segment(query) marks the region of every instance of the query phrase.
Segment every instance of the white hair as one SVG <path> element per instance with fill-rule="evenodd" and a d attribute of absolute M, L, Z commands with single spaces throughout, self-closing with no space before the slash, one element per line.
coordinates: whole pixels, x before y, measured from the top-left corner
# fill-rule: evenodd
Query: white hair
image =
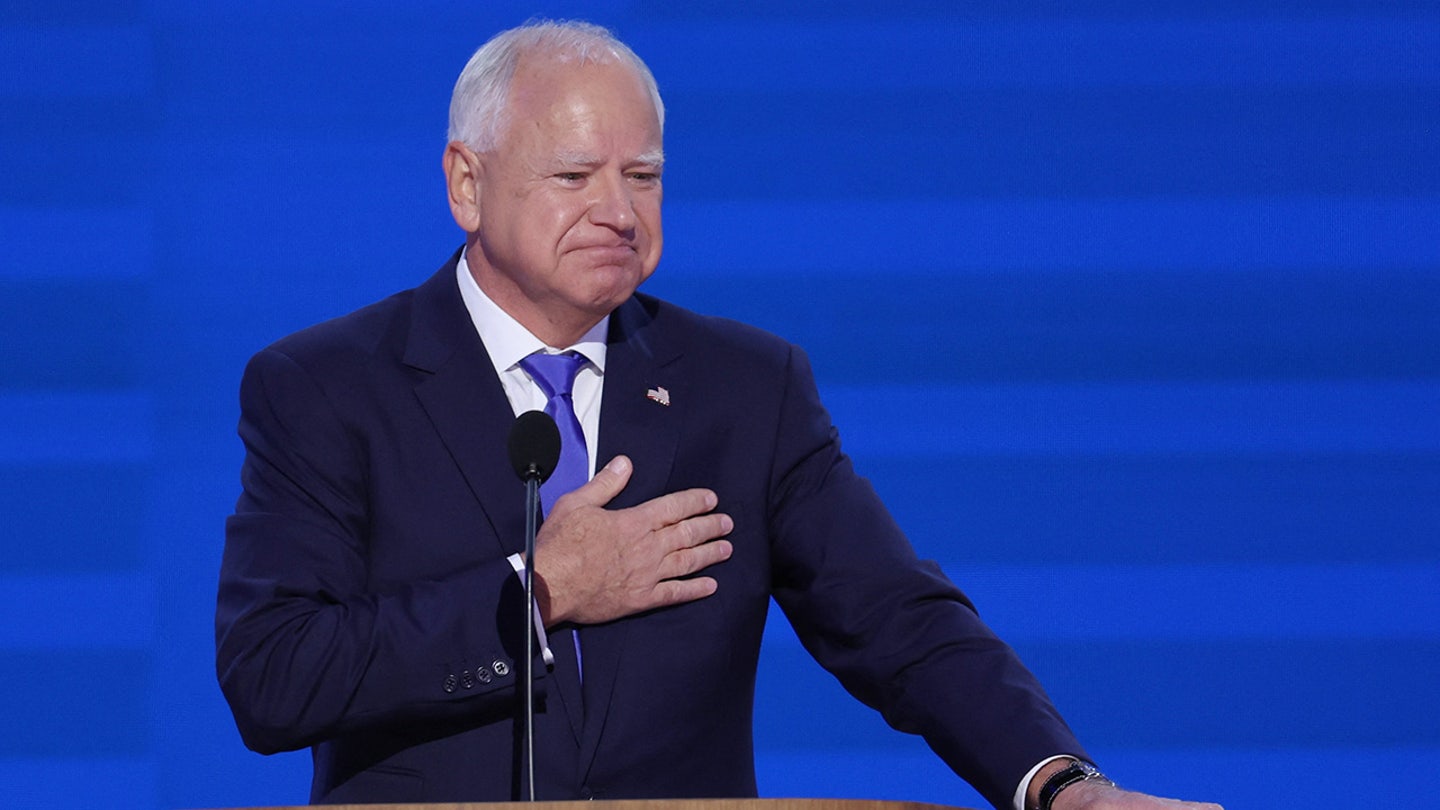
<path fill-rule="evenodd" d="M 461 142 L 478 152 L 494 151 L 508 122 L 509 93 L 516 68 L 522 55 L 539 52 L 560 63 L 595 64 L 628 63 L 642 80 L 650 94 L 663 133 L 664 108 L 653 74 L 641 59 L 606 28 L 581 21 L 536 20 L 497 34 L 474 53 L 460 74 L 454 87 L 449 112 L 448 140 Z"/>

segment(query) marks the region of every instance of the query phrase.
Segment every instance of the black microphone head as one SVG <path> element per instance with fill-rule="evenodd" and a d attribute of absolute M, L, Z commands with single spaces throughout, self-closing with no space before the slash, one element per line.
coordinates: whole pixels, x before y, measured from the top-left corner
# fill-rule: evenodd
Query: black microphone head
<path fill-rule="evenodd" d="M 550 477 L 558 462 L 561 450 L 561 440 L 557 425 L 552 417 L 542 411 L 528 411 L 521 414 L 513 424 L 508 437 L 508 453 L 513 468 L 523 481 L 535 477 L 542 483 Z"/>

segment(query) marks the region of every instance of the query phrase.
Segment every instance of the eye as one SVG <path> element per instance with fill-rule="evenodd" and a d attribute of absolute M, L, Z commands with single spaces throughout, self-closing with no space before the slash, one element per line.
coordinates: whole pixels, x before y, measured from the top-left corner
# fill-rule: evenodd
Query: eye
<path fill-rule="evenodd" d="M 559 181 L 569 184 L 574 184 L 579 183 L 585 180 L 587 175 L 583 172 L 558 172 L 555 176 Z"/>
<path fill-rule="evenodd" d="M 637 184 L 643 186 L 651 186 L 660 183 L 661 175 L 657 172 L 630 172 L 629 177 Z"/>

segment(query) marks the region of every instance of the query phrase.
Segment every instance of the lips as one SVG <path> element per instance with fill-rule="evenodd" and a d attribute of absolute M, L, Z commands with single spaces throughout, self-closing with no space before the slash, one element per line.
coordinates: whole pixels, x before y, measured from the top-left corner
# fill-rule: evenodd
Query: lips
<path fill-rule="evenodd" d="M 623 244 L 619 245 L 598 245 L 579 248 L 572 251 L 590 261 L 601 264 L 616 264 L 627 263 L 634 260 L 637 252 L 635 248 L 629 245 Z"/>

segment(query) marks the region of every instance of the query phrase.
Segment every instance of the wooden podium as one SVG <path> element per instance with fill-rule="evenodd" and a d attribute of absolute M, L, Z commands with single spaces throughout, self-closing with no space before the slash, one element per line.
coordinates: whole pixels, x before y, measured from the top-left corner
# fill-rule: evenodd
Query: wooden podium
<path fill-rule="evenodd" d="M 647 800 L 558 801 L 485 803 L 427 803 L 326 805 L 327 810 L 966 810 L 956 807 L 919 802 L 840 799 L 653 799 Z M 307 807 L 276 807 L 236 808 L 232 810 L 311 810 Z"/>

